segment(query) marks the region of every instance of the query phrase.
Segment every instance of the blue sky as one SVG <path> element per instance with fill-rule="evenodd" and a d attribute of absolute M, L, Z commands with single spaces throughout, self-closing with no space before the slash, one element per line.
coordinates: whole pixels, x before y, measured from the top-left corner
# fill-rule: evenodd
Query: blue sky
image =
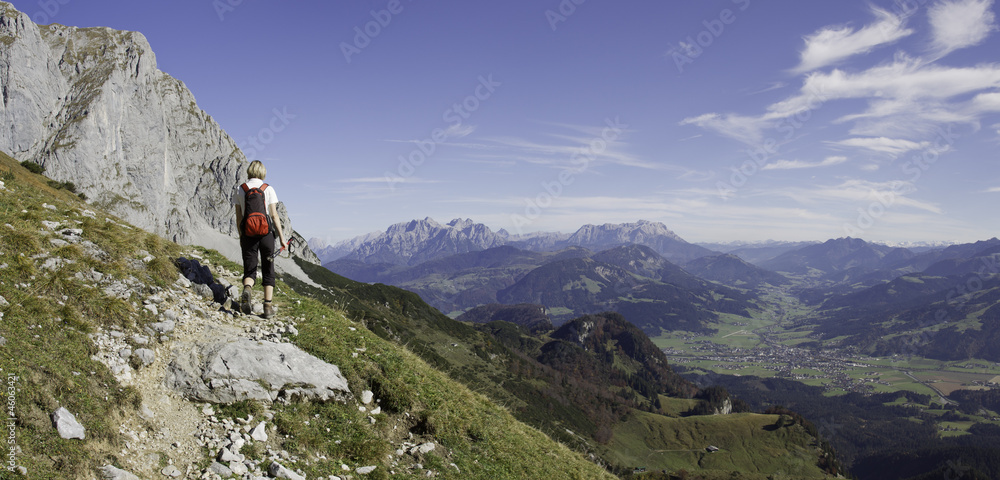
<path fill-rule="evenodd" d="M 802 1 L 792 0 L 634 1 L 585 0 L 280 2 L 231 0 L 140 2 L 132 0 L 19 0 L 11 3 L 39 22 L 141 31 L 150 40 L 160 69 L 186 82 L 202 107 L 253 157 L 265 161 L 272 182 L 301 233 L 335 242 L 416 218 L 467 218 L 512 232 L 571 231 L 586 223 L 661 221 L 688 241 L 815 240 L 851 236 L 877 241 L 972 241 L 996 236 L 1000 201 L 1000 37 L 995 0 Z"/>

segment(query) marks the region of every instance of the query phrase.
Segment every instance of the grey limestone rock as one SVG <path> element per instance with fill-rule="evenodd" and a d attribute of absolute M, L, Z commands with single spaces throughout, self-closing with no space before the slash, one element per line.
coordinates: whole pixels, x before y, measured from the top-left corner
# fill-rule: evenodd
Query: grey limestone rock
<path fill-rule="evenodd" d="M 165 320 L 161 322 L 151 323 L 149 326 L 151 329 L 159 333 L 168 333 L 174 330 L 176 326 L 175 322 L 171 320 Z"/>
<path fill-rule="evenodd" d="M 151 365 L 155 360 L 155 352 L 150 349 L 141 348 L 134 351 L 132 356 L 139 365 L 143 367 Z"/>
<path fill-rule="evenodd" d="M 140 480 L 137 476 L 129 472 L 117 468 L 111 465 L 106 465 L 99 469 L 104 480 Z"/>
<path fill-rule="evenodd" d="M 268 440 L 268 436 L 266 432 L 266 423 L 262 421 L 255 427 L 251 430 L 250 435 L 252 439 L 256 441 L 265 442 Z"/>
<path fill-rule="evenodd" d="M 223 477 L 229 477 L 234 473 L 229 467 L 218 462 L 213 462 L 208 468 L 208 470 L 219 475 Z"/>
<path fill-rule="evenodd" d="M 269 467 L 268 472 L 274 478 L 294 480 L 304 480 L 306 478 L 289 469 L 277 462 L 273 462 Z"/>
<path fill-rule="evenodd" d="M 183 475 L 183 474 L 178 468 L 173 465 L 168 465 L 162 469 L 161 469 L 160 473 L 165 476 L 173 478 L 177 478 Z"/>
<path fill-rule="evenodd" d="M 288 343 L 258 342 L 240 338 L 227 338 L 204 343 L 187 345 L 177 351 L 166 373 L 166 384 L 193 401 L 227 404 L 247 399 L 273 401 L 278 399 L 293 400 L 301 398 L 316 401 L 344 401 L 352 396 L 345 378 L 336 366 L 328 364 Z"/>
<path fill-rule="evenodd" d="M 59 407 L 52 415 L 53 424 L 62 439 L 85 439 L 85 429 L 77 420 L 73 414 L 63 407 Z"/>

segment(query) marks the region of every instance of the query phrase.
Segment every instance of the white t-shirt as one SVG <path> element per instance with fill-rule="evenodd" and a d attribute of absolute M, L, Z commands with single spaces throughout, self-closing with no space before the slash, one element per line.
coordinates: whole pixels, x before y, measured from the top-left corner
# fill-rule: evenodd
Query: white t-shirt
<path fill-rule="evenodd" d="M 232 199 L 233 204 L 239 206 L 241 211 L 245 212 L 245 193 L 242 188 L 242 184 L 237 186 L 236 186 Z M 278 198 L 272 185 L 268 185 L 268 189 L 264 190 L 265 198 L 265 204 L 268 206 L 278 203 Z M 249 188 L 259 187 L 265 183 L 262 179 L 254 178 L 246 182 Z"/>

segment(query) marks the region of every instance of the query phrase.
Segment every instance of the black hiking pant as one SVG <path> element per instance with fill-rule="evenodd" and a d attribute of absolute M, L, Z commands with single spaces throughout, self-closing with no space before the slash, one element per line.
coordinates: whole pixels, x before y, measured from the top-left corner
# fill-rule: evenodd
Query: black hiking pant
<path fill-rule="evenodd" d="M 256 275 L 259 259 L 262 270 L 262 285 L 267 286 L 275 286 L 274 264 L 272 258 L 275 251 L 275 236 L 273 232 L 263 237 L 253 237 L 241 236 L 240 240 L 244 267 L 243 280 L 249 278 L 256 281 Z"/>

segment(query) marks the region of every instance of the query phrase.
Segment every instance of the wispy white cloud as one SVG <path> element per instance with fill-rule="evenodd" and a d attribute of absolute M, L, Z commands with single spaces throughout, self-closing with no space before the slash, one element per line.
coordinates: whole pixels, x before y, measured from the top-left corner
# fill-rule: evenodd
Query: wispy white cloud
<path fill-rule="evenodd" d="M 679 125 L 694 125 L 705 129 L 712 130 L 719 134 L 747 144 L 755 144 L 760 143 L 763 137 L 763 132 L 772 125 L 772 121 L 762 117 L 745 116 L 733 114 L 708 113 L 695 117 L 687 118 L 681 121 Z"/>
<path fill-rule="evenodd" d="M 1000 193 L 1000 187 L 993 187 L 991 188 L 990 188 L 985 192 L 990 193 Z"/>
<path fill-rule="evenodd" d="M 913 30 L 905 28 L 905 19 L 884 10 L 873 7 L 872 12 L 877 18 L 876 22 L 857 30 L 847 26 L 834 26 L 826 27 L 805 37 L 805 46 L 800 53 L 800 64 L 792 71 L 796 73 L 802 73 L 816 70 L 836 63 L 855 55 L 867 53 L 882 45 L 890 44 L 912 34 Z"/>
<path fill-rule="evenodd" d="M 468 136 L 475 132 L 477 127 L 475 125 L 463 124 L 459 123 L 450 125 L 444 132 L 445 136 L 450 139 L 453 138 L 463 138 Z"/>
<path fill-rule="evenodd" d="M 902 139 L 897 139 L 882 137 L 869 137 L 867 138 L 852 138 L 844 140 L 826 143 L 831 145 L 864 149 L 874 152 L 885 154 L 895 158 L 910 151 L 918 150 L 931 147 L 929 142 L 918 142 Z"/>
<path fill-rule="evenodd" d="M 401 198 L 407 195 L 419 194 L 413 191 L 398 187 L 405 185 L 415 188 L 422 185 L 436 185 L 446 183 L 446 181 L 411 176 L 407 177 L 393 176 L 384 176 L 382 177 L 363 177 L 339 179 L 320 185 L 313 185 L 309 187 L 317 190 L 344 203 L 368 202 L 396 198 Z M 440 187 L 426 187 L 430 189 L 440 189 Z"/>
<path fill-rule="evenodd" d="M 607 120 L 604 125 L 592 126 L 543 122 L 539 123 L 556 129 L 540 133 L 531 139 L 520 137 L 501 136 L 483 139 L 497 155 L 510 159 L 533 164 L 572 170 L 579 173 L 586 171 L 593 172 L 600 166 L 611 165 L 661 171 L 678 171 L 684 174 L 691 173 L 690 169 L 663 162 L 638 157 L 630 152 L 627 137 L 630 132 L 629 126 L 617 119 Z"/>
<path fill-rule="evenodd" d="M 436 143 L 446 143 L 450 140 L 464 138 L 474 133 L 477 128 L 475 125 L 463 124 L 453 124 L 447 128 L 435 133 L 431 133 L 424 139 L 386 139 L 382 141 L 394 143 L 406 143 L 417 144 L 428 141 L 428 139 L 432 139 Z"/>
<path fill-rule="evenodd" d="M 995 28 L 995 16 L 991 9 L 993 4 L 993 0 L 943 0 L 931 6 L 928 13 L 932 34 L 932 50 L 938 58 L 958 49 L 977 45 L 984 41 Z"/>
<path fill-rule="evenodd" d="M 762 169 L 765 170 L 787 170 L 813 168 L 826 167 L 843 163 L 847 161 L 847 157 L 841 156 L 831 156 L 819 162 L 809 162 L 797 160 L 780 160 L 766 164 Z"/>
<path fill-rule="evenodd" d="M 749 92 L 749 95 L 755 95 L 783 88 L 788 85 L 784 82 L 773 82 L 773 83 L 755 91 Z"/>
<path fill-rule="evenodd" d="M 802 205 L 814 205 L 826 203 L 831 203 L 835 205 L 854 204 L 865 206 L 874 202 L 880 203 L 887 208 L 907 207 L 935 214 L 940 214 L 944 211 L 937 205 L 921 201 L 909 196 L 917 191 L 911 182 L 898 180 L 885 182 L 876 182 L 860 179 L 847 179 L 836 185 L 811 185 L 807 187 L 797 186 L 772 189 L 762 194 L 790 198 Z"/>

